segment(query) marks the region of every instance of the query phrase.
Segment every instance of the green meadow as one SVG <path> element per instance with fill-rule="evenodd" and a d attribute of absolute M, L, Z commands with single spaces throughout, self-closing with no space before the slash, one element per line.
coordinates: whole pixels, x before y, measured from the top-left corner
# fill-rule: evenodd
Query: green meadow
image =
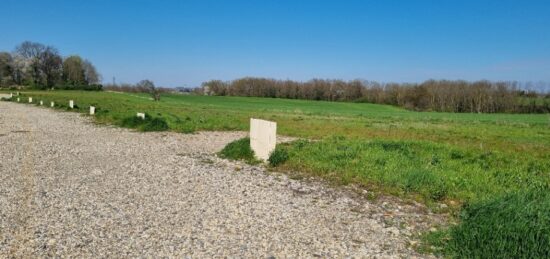
<path fill-rule="evenodd" d="M 509 207 L 506 216 L 517 214 L 521 216 L 505 220 L 530 219 L 550 215 L 549 206 L 535 202 L 531 211 L 522 211 L 521 204 L 529 204 L 529 197 L 541 197 L 532 193 L 548 193 L 550 184 L 550 114 L 491 114 L 416 112 L 386 105 L 242 97 L 229 97 L 164 94 L 159 102 L 153 102 L 148 95 L 107 92 L 61 91 L 24 91 L 20 97 L 22 103 L 27 103 L 27 97 L 32 96 L 35 104 L 42 99 L 48 107 L 50 101 L 56 102 L 56 109 L 68 109 L 68 101 L 73 99 L 78 107 L 74 110 L 86 114 L 90 105 L 97 106 L 95 120 L 101 124 L 110 124 L 146 130 L 145 126 L 136 125 L 132 119 L 139 112 L 146 112 L 150 119 L 163 125 L 150 128 L 186 133 L 204 130 L 248 130 L 250 117 L 277 121 L 279 134 L 301 138 L 299 140 L 279 146 L 285 157 L 274 166 L 278 171 L 301 172 L 296 177 L 315 176 L 336 184 L 355 184 L 378 192 L 421 201 L 435 209 L 437 204 L 445 203 L 452 214 L 463 225 L 440 232 L 441 240 L 451 240 L 444 244 L 447 254 L 453 256 L 484 257 L 504 252 L 509 240 L 506 227 L 497 230 L 482 227 L 499 223 L 503 216 L 482 210 L 488 206 L 497 207 L 506 200 Z M 539 256 L 549 252 L 541 238 L 550 236 L 549 228 L 534 228 L 528 224 L 517 224 L 510 231 L 524 234 L 518 239 L 523 249 L 505 255 L 512 257 L 524 255 Z M 479 214 L 478 209 L 485 213 L 482 221 L 469 222 Z M 463 226 L 477 227 L 484 233 L 467 234 L 472 230 Z M 492 250 L 482 250 L 487 246 L 497 246 Z M 483 238 L 485 233 L 486 238 L 482 240 L 468 239 L 474 237 Z M 239 154 L 233 148 L 230 154 Z"/>

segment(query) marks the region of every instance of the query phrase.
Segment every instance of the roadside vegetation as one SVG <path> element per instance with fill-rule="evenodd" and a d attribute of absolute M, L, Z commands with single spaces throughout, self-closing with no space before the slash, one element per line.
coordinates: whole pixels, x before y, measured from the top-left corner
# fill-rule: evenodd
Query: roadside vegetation
<path fill-rule="evenodd" d="M 232 160 L 242 160 L 250 164 L 257 164 L 261 162 L 256 159 L 253 151 L 250 146 L 250 139 L 247 137 L 232 142 L 226 145 L 219 153 L 222 158 L 226 158 Z"/>
<path fill-rule="evenodd" d="M 337 184 L 354 184 L 386 193 L 421 201 L 442 212 L 450 212 L 459 224 L 434 233 L 429 241 L 447 255 L 459 257 L 494 257 L 498 255 L 509 255 L 503 257 L 537 257 L 550 254 L 549 235 L 547 221 L 550 216 L 550 206 L 547 195 L 550 191 L 550 116 L 546 114 L 498 114 L 415 112 L 393 106 L 364 103 L 314 101 L 247 97 L 231 97 L 163 94 L 159 101 L 153 103 L 148 94 L 133 93 L 70 91 L 24 91 L 20 97 L 24 104 L 30 95 L 35 103 L 43 99 L 46 104 L 53 100 L 64 109 L 69 100 L 75 100 L 78 107 L 75 111 L 86 113 L 90 104 L 97 107 L 96 119 L 98 123 L 113 124 L 142 130 L 143 124 L 156 118 L 162 122 L 160 129 L 186 133 L 201 130 L 248 130 L 250 116 L 278 122 L 278 134 L 303 138 L 280 146 L 270 159 L 270 165 L 280 171 L 302 172 L 305 176 L 316 176 Z M 221 156 L 255 163 L 248 139 L 242 139 L 230 144 L 221 152 Z M 147 112 L 146 121 L 134 120 L 136 112 Z"/>

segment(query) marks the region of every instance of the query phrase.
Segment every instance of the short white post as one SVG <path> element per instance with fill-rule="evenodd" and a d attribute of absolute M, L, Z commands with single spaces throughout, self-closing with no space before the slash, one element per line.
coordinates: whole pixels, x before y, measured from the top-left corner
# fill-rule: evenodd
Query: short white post
<path fill-rule="evenodd" d="M 13 93 L 10 93 L 10 100 L 13 96 Z"/>
<path fill-rule="evenodd" d="M 20 92 L 17 92 L 17 96 L 21 95 L 20 94 Z"/>
<path fill-rule="evenodd" d="M 54 107 L 55 105 L 55 103 L 53 101 L 50 103 L 50 107 Z"/>
<path fill-rule="evenodd" d="M 17 98 L 17 102 L 20 102 L 20 98 Z"/>
<path fill-rule="evenodd" d="M 41 99 L 40 103 L 41 107 L 43 105 L 43 101 Z"/>
<path fill-rule="evenodd" d="M 75 101 L 71 100 L 69 102 L 69 106 L 72 110 L 74 107 L 74 102 Z"/>
<path fill-rule="evenodd" d="M 251 118 L 250 121 L 250 144 L 251 148 L 254 152 L 256 157 L 265 161 L 269 159 L 270 154 L 275 150 L 276 144 L 276 122 L 274 122 L 263 120 Z"/>
<path fill-rule="evenodd" d="M 94 115 L 95 113 L 95 107 L 94 106 L 90 106 L 90 115 Z"/>
<path fill-rule="evenodd" d="M 145 117 L 145 113 L 137 113 L 137 117 L 143 119 L 144 121 Z"/>
<path fill-rule="evenodd" d="M 28 100 L 29 103 L 32 103 L 32 97 L 29 97 Z"/>

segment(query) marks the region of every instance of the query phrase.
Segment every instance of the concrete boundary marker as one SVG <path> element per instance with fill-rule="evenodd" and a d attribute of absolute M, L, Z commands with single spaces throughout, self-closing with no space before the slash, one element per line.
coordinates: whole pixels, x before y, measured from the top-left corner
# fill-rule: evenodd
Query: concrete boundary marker
<path fill-rule="evenodd" d="M 90 112 L 89 110 L 90 115 L 94 115 L 95 113 L 95 107 L 94 106 L 90 106 Z"/>
<path fill-rule="evenodd" d="M 268 160 L 271 153 L 275 149 L 276 145 L 276 130 L 277 126 L 276 122 L 269 121 L 251 118 L 250 121 L 250 144 L 251 148 L 254 152 L 257 158 L 265 161 Z"/>
<path fill-rule="evenodd" d="M 55 105 L 55 103 L 53 101 L 50 103 L 50 107 L 54 107 Z"/>
<path fill-rule="evenodd" d="M 145 117 L 145 113 L 137 113 L 136 117 L 137 116 L 139 118 L 143 119 L 144 121 Z"/>
<path fill-rule="evenodd" d="M 74 102 L 75 101 L 71 100 L 69 102 L 69 106 L 72 110 L 74 107 Z"/>
<path fill-rule="evenodd" d="M 29 103 L 32 103 L 33 100 L 32 97 L 29 97 L 28 100 Z"/>

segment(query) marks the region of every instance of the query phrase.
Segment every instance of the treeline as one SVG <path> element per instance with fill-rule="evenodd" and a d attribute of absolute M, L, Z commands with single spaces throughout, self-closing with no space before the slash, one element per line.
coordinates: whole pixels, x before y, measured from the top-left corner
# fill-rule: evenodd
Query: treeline
<path fill-rule="evenodd" d="M 151 93 L 153 89 L 161 93 L 166 93 L 175 91 L 171 88 L 161 87 L 156 87 L 154 83 L 150 80 L 144 79 L 135 84 L 124 83 L 116 84 L 104 84 L 104 90 L 120 92 L 135 93 Z"/>
<path fill-rule="evenodd" d="M 70 89 L 101 90 L 102 86 L 100 85 L 101 77 L 91 62 L 76 55 L 71 55 L 63 58 L 55 47 L 45 45 L 40 43 L 26 41 L 16 46 L 14 51 L 10 52 L 0 52 L 0 87 L 11 87 L 15 88 L 24 87 L 28 87 L 38 89 Z"/>
<path fill-rule="evenodd" d="M 245 96 L 298 99 L 332 101 L 365 102 L 400 106 L 408 109 L 422 111 L 461 112 L 492 113 L 500 112 L 521 113 L 550 113 L 550 93 L 544 93 L 533 91 L 521 90 L 517 82 L 498 82 L 484 81 L 470 82 L 459 80 L 455 81 L 443 80 L 429 80 L 422 83 L 384 83 L 356 80 L 351 81 L 314 79 L 306 82 L 247 77 L 231 81 L 212 80 L 202 84 L 202 89 L 205 94 L 225 96 Z"/>

